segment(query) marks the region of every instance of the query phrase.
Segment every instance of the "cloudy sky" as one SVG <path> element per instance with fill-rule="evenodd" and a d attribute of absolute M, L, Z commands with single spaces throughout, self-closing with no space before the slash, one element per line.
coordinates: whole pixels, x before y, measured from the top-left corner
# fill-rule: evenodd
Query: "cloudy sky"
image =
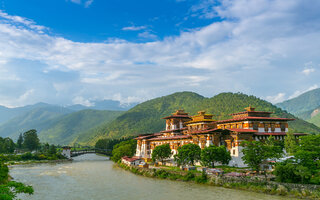
<path fill-rule="evenodd" d="M 210 97 L 221 92 L 241 92 L 259 97 L 275 103 L 294 97 L 306 91 L 320 86 L 319 78 L 320 72 L 320 0 L 314 0 L 185 0 L 54 0 L 0 0 L 0 105 L 13 107 L 42 102 L 64 105 L 77 104 L 90 105 L 93 100 L 111 99 L 119 100 L 123 103 L 138 102 L 180 91 L 191 91 Z"/>

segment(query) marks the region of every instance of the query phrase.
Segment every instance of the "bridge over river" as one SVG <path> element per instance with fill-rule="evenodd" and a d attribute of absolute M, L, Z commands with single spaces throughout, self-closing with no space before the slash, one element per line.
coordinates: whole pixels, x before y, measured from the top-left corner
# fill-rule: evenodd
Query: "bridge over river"
<path fill-rule="evenodd" d="M 110 156 L 112 151 L 111 149 L 107 149 L 91 148 L 86 148 L 79 150 L 73 149 L 73 151 L 71 147 L 63 147 L 62 155 L 70 159 L 73 157 L 74 157 L 86 154 L 101 154 Z"/>

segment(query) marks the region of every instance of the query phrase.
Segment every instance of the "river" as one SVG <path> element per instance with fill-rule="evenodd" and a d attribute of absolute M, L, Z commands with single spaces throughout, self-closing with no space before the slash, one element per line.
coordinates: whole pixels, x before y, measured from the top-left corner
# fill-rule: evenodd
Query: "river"
<path fill-rule="evenodd" d="M 225 199 L 230 200 L 267 200 L 272 199 L 279 200 L 283 200 L 288 198 L 244 191 L 196 184 L 176 181 L 163 180 L 144 177 L 135 175 L 118 167 L 115 167 L 113 161 L 108 161 L 106 157 L 99 156 L 92 154 L 88 154 L 77 157 L 74 161 L 70 162 L 51 164 L 40 164 L 15 166 L 10 169 L 10 175 L 17 181 L 32 185 L 35 191 L 34 195 L 23 195 L 18 197 L 27 200 L 101 200 L 107 199 L 110 200 L 127 200 L 131 199 L 138 200 L 175 200 L 179 199 L 188 200 L 206 200 L 210 199 L 219 200 Z"/>

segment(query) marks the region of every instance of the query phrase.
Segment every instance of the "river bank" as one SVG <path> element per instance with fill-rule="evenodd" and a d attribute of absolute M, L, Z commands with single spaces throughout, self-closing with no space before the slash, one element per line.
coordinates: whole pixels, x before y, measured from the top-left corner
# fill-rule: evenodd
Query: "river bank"
<path fill-rule="evenodd" d="M 234 177 L 214 176 L 210 176 L 203 173 L 192 172 L 176 171 L 161 169 L 150 169 L 130 166 L 120 163 L 115 164 L 121 168 L 131 172 L 138 175 L 149 177 L 172 180 L 187 182 L 192 182 L 194 183 L 221 187 L 235 189 L 244 190 L 248 191 L 268 194 L 273 195 L 277 195 L 295 198 L 312 199 L 320 199 L 320 186 L 314 185 L 293 184 L 287 183 L 282 183 L 260 180 L 256 179 L 253 177 Z"/>

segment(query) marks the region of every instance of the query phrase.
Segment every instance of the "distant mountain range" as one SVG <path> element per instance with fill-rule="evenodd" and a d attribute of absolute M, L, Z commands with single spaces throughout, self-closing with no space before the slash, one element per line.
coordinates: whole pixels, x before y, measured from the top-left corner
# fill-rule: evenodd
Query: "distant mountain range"
<path fill-rule="evenodd" d="M 320 117 L 315 110 L 313 110 L 312 118 L 308 119 L 311 123 L 298 118 L 284 110 L 268 102 L 253 96 L 249 96 L 241 93 L 224 93 L 208 98 L 192 92 L 179 92 L 173 94 L 157 98 L 141 103 L 137 105 L 133 104 L 124 106 L 118 102 L 106 100 L 108 101 L 95 102 L 95 106 L 91 107 L 87 107 L 82 105 L 75 105 L 63 107 L 42 103 L 13 109 L 0 107 L 0 118 L 3 122 L 0 125 L 0 137 L 11 137 L 16 140 L 18 135 L 30 129 L 36 129 L 42 142 L 46 142 L 65 145 L 76 143 L 94 145 L 97 140 L 101 138 L 117 138 L 124 137 L 146 133 L 157 132 L 163 130 L 165 125 L 164 120 L 161 118 L 169 115 L 178 109 L 183 109 L 191 115 L 196 114 L 199 110 L 204 110 L 214 115 L 214 119 L 219 120 L 230 118 L 229 114 L 242 111 L 249 105 L 256 107 L 256 110 L 274 112 L 273 116 L 292 118 L 297 119 L 289 123 L 291 131 L 298 132 L 312 133 L 316 134 L 320 133 L 320 128 L 311 120 L 320 121 Z M 294 111 L 298 113 L 302 113 L 311 108 L 314 109 L 318 107 L 314 102 L 312 107 L 298 105 L 304 109 Z M 286 109 L 296 107 L 293 105 L 287 105 Z M 292 102 L 287 100 L 286 105 Z M 279 107 L 284 104 L 278 104 Z"/>
<path fill-rule="evenodd" d="M 102 124 L 98 127 L 85 137 L 78 137 L 76 142 L 89 144 L 93 145 L 98 139 L 105 138 L 112 138 L 123 137 L 145 133 L 157 132 L 165 129 L 165 125 L 164 120 L 161 118 L 169 115 L 178 109 L 182 108 L 187 112 L 192 115 L 196 114 L 198 111 L 203 110 L 215 115 L 213 119 L 220 120 L 230 118 L 229 114 L 242 111 L 250 105 L 261 111 L 269 111 L 274 112 L 273 116 L 291 118 L 295 118 L 295 121 L 289 122 L 290 130 L 297 132 L 313 133 L 317 134 L 320 133 L 320 128 L 310 123 L 300 119 L 268 102 L 255 97 L 239 93 L 222 93 L 211 98 L 207 98 L 192 92 L 181 92 L 150 100 L 139 104 L 110 122 Z"/>
<path fill-rule="evenodd" d="M 0 105 L 0 137 L 10 137 L 16 140 L 20 133 L 22 133 L 30 129 L 37 129 L 41 141 L 45 142 L 65 144 L 69 144 L 81 133 L 97 126 L 102 122 L 106 123 L 108 120 L 112 120 L 124 111 L 129 109 L 137 103 L 122 105 L 120 102 L 111 100 L 104 100 L 102 101 L 95 101 L 94 106 L 90 107 L 79 105 L 66 106 L 66 107 L 47 104 L 45 103 L 39 103 L 22 107 L 14 108 L 8 108 Z"/>
<path fill-rule="evenodd" d="M 295 98 L 277 104 L 275 105 L 295 115 L 300 118 L 308 121 L 320 127 L 320 88 L 319 88 L 307 92 L 302 94 Z"/>

